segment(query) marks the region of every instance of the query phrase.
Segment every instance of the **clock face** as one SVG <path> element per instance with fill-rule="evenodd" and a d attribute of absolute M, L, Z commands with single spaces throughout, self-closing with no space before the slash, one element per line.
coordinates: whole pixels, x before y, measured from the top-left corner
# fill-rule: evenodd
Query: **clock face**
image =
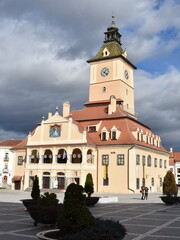
<path fill-rule="evenodd" d="M 105 68 L 102 68 L 101 72 L 101 76 L 106 77 L 109 73 L 109 69 L 107 67 L 103 67 Z"/>
<path fill-rule="evenodd" d="M 128 71 L 126 69 L 124 73 L 126 79 L 130 78 L 129 77 Z"/>

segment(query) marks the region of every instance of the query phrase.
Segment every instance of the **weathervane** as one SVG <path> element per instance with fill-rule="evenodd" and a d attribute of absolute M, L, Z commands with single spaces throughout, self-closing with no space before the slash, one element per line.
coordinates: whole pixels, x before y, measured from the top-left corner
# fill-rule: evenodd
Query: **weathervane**
<path fill-rule="evenodd" d="M 113 10 L 112 17 L 113 18 L 115 18 L 115 15 Z"/>

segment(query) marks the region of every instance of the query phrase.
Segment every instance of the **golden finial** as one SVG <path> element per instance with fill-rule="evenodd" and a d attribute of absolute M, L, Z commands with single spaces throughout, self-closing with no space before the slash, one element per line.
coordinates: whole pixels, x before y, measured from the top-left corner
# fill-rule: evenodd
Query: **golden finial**
<path fill-rule="evenodd" d="M 115 18 L 115 15 L 113 10 L 112 18 Z"/>

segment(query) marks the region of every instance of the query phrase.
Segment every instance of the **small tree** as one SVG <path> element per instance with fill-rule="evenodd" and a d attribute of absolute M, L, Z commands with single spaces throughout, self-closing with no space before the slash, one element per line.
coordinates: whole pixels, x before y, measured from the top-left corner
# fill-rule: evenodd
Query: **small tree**
<path fill-rule="evenodd" d="M 37 175 L 35 175 L 35 177 L 33 181 L 33 185 L 31 193 L 31 196 L 34 200 L 38 200 L 40 196 L 39 181 Z"/>
<path fill-rule="evenodd" d="M 75 233 L 84 229 L 88 228 L 94 224 L 95 220 L 91 213 L 87 207 L 85 207 L 85 196 L 83 193 L 84 190 L 82 186 L 74 183 L 71 183 L 67 188 L 65 194 L 64 201 L 62 209 L 59 213 L 59 215 L 57 223 L 58 228 L 63 232 L 67 234 Z"/>
<path fill-rule="evenodd" d="M 164 178 L 163 185 L 163 195 L 172 196 L 177 195 L 178 191 L 178 188 L 176 184 L 174 174 L 173 175 L 172 171 L 169 170 L 169 172 L 168 170 Z"/>
<path fill-rule="evenodd" d="M 92 175 L 91 173 L 88 173 L 86 177 L 86 179 L 84 189 L 86 193 L 88 196 L 89 198 L 93 192 L 94 194 L 94 186 L 93 182 Z"/>

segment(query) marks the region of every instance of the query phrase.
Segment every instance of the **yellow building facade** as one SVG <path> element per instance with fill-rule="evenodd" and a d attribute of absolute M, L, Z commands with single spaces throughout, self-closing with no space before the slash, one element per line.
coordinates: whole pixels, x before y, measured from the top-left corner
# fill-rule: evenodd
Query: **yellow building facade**
<path fill-rule="evenodd" d="M 125 193 L 138 192 L 142 186 L 147 186 L 152 192 L 161 190 L 163 178 L 169 167 L 169 154 L 162 146 L 160 137 L 153 134 L 149 127 L 139 122 L 135 114 L 134 93 L 134 80 L 133 73 L 136 68 L 127 58 L 127 53 L 123 50 L 121 42 L 121 35 L 118 28 L 113 20 L 105 33 L 105 39 L 103 44 L 96 56 L 87 61 L 90 65 L 89 101 L 85 104 L 85 109 L 70 112 L 70 105 L 67 101 L 63 105 L 63 112 L 62 117 L 59 113 L 57 108 L 54 115 L 50 112 L 47 119 L 43 119 L 39 125 L 28 136 L 24 141 L 24 145 L 14 147 L 15 163 L 19 156 L 19 149 L 23 149 L 23 154 L 26 158 L 20 174 L 18 168 L 15 169 L 14 176 L 22 176 L 21 186 L 25 189 L 32 186 L 32 181 L 35 175 L 38 175 L 39 179 L 40 188 L 51 189 L 56 188 L 61 189 L 65 189 L 67 185 L 73 182 L 84 185 L 87 173 L 91 173 L 93 177 L 95 191 L 100 192 Z"/>

